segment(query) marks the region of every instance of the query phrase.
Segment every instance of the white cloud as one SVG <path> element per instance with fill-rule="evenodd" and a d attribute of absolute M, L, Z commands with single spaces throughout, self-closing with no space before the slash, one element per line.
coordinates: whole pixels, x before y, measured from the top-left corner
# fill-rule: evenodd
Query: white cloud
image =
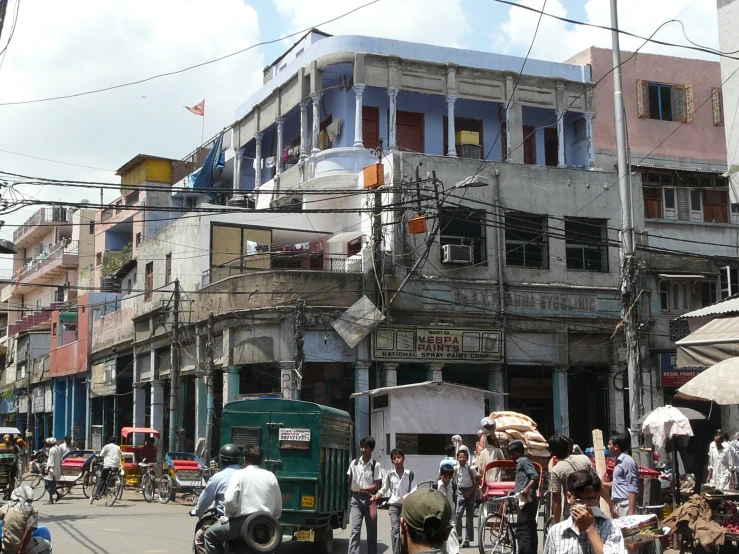
<path fill-rule="evenodd" d="M 256 11 L 241 0 L 216 0 L 206 3 L 196 0 L 158 0 L 144 5 L 126 0 L 78 0 L 71 12 L 68 3 L 55 0 L 37 0 L 21 3 L 17 28 L 0 73 L 0 103 L 68 94 L 127 82 L 199 63 L 258 43 L 260 35 Z M 233 122 L 235 108 L 261 86 L 262 57 L 257 49 L 186 73 L 104 93 L 65 100 L 18 106 L 0 106 L 0 149 L 90 166 L 115 169 L 139 152 L 180 159 L 199 145 L 202 120 L 183 109 L 206 99 L 206 135 L 211 135 Z M 118 181 L 111 173 L 102 173 L 0 153 L 0 168 L 11 172 L 71 179 Z M 87 197 L 97 202 L 99 192 L 45 187 L 39 198 L 57 200 Z M 30 208 L 6 219 L 5 235 L 36 210 Z M 10 18 L 6 18 L 2 44 L 8 39 Z M 38 187 L 26 187 L 27 194 L 38 194 Z M 9 16 L 15 8 L 15 1 L 10 1 Z M 106 201 L 115 194 L 106 193 Z"/>
<path fill-rule="evenodd" d="M 679 0 L 620 0 L 618 4 L 619 14 L 619 28 L 644 37 L 650 36 L 662 22 L 675 18 L 683 21 L 686 33 L 691 40 L 699 44 L 718 49 L 716 3 L 709 0 Z M 591 46 L 611 48 L 611 31 L 582 26 L 575 26 L 544 16 L 531 54 L 533 58 L 555 61 L 562 61 Z M 524 55 L 531 42 L 538 17 L 536 13 L 516 7 L 510 7 L 508 18 L 500 24 L 492 38 L 493 49 L 503 53 Z M 609 0 L 588 0 L 585 6 L 586 22 L 610 27 L 610 13 Z M 681 48 L 660 46 L 650 43 L 639 51 L 693 58 L 714 59 L 718 57 Z M 668 43 L 688 44 L 678 23 L 670 23 L 660 30 L 654 38 Z M 561 0 L 547 0 L 545 12 L 559 16 L 568 17 L 567 11 Z M 644 41 L 621 34 L 621 50 L 634 50 L 642 45 Z M 544 0 L 521 0 L 521 4 L 540 10 Z"/>
<path fill-rule="evenodd" d="M 471 26 L 466 14 L 463 0 L 397 0 L 386 2 L 378 2 L 332 24 L 322 25 L 320 29 L 331 34 L 350 34 L 380 37 L 445 46 L 459 47 L 466 46 Z M 366 3 L 368 0 L 349 0 L 339 3 L 328 0 L 272 0 L 280 14 L 288 20 L 287 26 L 292 31 L 303 29 L 329 19 Z"/>

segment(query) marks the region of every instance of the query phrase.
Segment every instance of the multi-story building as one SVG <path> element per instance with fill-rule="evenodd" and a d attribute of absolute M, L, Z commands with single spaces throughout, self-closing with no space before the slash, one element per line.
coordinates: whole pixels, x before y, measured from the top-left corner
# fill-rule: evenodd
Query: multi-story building
<path fill-rule="evenodd" d="M 688 335 L 688 325 L 678 316 L 712 303 L 737 291 L 736 239 L 739 220 L 731 205 L 728 180 L 721 175 L 726 171 L 723 106 L 716 99 L 720 97 L 722 78 L 718 62 L 639 53 L 621 52 L 624 100 L 631 168 L 642 179 L 641 195 L 634 192 L 633 201 L 643 203 L 644 223 L 637 226 L 639 264 L 638 279 L 642 290 L 640 320 L 644 325 L 641 338 L 644 396 L 641 401 L 644 411 L 672 402 L 676 389 L 694 374 L 675 367 L 676 341 Z M 611 172 L 616 166 L 612 65 L 612 50 L 591 47 L 568 61 L 589 65 L 596 84 L 593 100 L 595 109 L 594 136 L 597 165 Z M 717 410 L 713 412 L 712 426 L 719 425 Z M 623 374 L 620 367 L 614 377 L 620 384 Z M 624 413 L 628 422 L 628 408 Z"/>

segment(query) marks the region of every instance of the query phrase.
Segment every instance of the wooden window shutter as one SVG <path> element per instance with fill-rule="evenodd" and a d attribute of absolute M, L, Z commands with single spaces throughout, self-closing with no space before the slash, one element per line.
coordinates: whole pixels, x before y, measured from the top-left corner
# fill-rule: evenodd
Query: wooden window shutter
<path fill-rule="evenodd" d="M 723 101 L 722 88 L 712 88 L 712 99 L 713 121 L 714 126 L 724 126 Z"/>
<path fill-rule="evenodd" d="M 672 99 L 673 120 L 677 122 L 686 122 L 686 91 L 685 87 L 676 85 L 671 87 Z"/>
<path fill-rule="evenodd" d="M 639 118 L 649 118 L 649 98 L 648 83 L 647 83 L 639 79 L 636 81 L 637 97 L 637 113 Z"/>
<path fill-rule="evenodd" d="M 694 120 L 694 113 L 695 109 L 694 102 L 694 97 L 692 84 L 684 86 L 685 94 L 685 102 L 686 122 L 690 122 Z"/>

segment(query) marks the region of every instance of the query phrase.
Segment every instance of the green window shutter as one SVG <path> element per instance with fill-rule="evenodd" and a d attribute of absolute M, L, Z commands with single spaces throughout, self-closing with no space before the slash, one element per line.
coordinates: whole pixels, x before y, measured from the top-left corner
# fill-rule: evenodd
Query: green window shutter
<path fill-rule="evenodd" d="M 637 114 L 639 118 L 649 118 L 649 105 L 648 100 L 649 96 L 648 91 L 648 83 L 639 79 L 636 81 L 637 105 Z"/>

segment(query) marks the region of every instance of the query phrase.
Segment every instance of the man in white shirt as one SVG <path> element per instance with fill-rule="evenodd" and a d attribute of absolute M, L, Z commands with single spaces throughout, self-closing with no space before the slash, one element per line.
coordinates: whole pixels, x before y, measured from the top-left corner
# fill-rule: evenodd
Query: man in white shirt
<path fill-rule="evenodd" d="M 49 499 L 48 503 L 51 504 L 60 500 L 62 496 L 57 490 L 56 483 L 61 477 L 61 455 L 58 446 L 56 446 L 56 439 L 50 437 L 46 439 L 45 443 L 48 448 L 48 455 L 46 463 L 45 487 L 49 495 Z"/>
<path fill-rule="evenodd" d="M 68 435 L 64 437 L 64 442 L 59 445 L 59 451 L 60 449 L 62 460 L 66 454 L 72 450 L 77 449 L 72 444 L 72 437 Z"/>
<path fill-rule="evenodd" d="M 280 487 L 274 474 L 260 468 L 263 458 L 263 450 L 257 446 L 247 446 L 244 450 L 244 469 L 234 472 L 224 497 L 224 516 L 207 530 L 204 537 L 205 550 L 206 554 L 224 554 L 224 543 L 240 537 L 243 523 L 248 516 L 255 513 L 265 511 L 272 514 L 276 518 L 280 517 L 282 510 L 282 500 Z"/>
<path fill-rule="evenodd" d="M 375 502 L 379 501 L 381 497 L 389 497 L 388 506 L 389 516 L 391 524 L 391 532 L 392 554 L 401 554 L 400 516 L 402 509 L 403 502 L 409 493 L 416 491 L 416 485 L 414 485 L 414 473 L 404 468 L 405 455 L 403 451 L 396 448 L 391 451 L 390 456 L 395 469 L 387 474 L 385 478 L 381 489 L 374 497 Z"/>
<path fill-rule="evenodd" d="M 120 447 L 116 444 L 117 440 L 116 436 L 111 436 L 108 443 L 104 446 L 100 452 L 99 457 L 103 459 L 103 466 L 101 472 L 100 479 L 98 483 L 96 494 L 96 498 L 98 498 L 104 493 L 108 477 L 112 471 L 118 471 L 121 466 L 121 459 L 122 455 Z"/>

